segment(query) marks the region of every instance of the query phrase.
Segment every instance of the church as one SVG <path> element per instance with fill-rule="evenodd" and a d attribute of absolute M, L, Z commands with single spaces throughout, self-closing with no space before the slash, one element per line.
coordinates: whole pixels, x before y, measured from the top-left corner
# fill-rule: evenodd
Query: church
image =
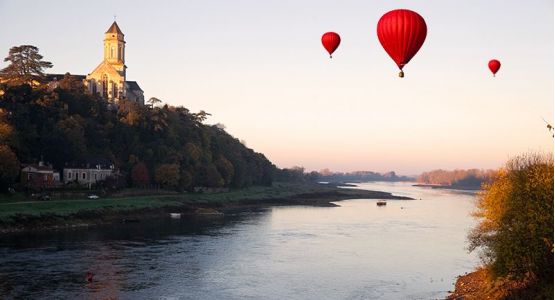
<path fill-rule="evenodd" d="M 122 99 L 127 99 L 138 103 L 144 106 L 144 95 L 142 90 L 136 81 L 128 81 L 126 77 L 125 52 L 125 44 L 124 35 L 115 20 L 104 35 L 104 59 L 92 72 L 85 77 L 84 83 L 89 93 L 93 94 L 97 94 L 111 103 L 116 103 Z"/>

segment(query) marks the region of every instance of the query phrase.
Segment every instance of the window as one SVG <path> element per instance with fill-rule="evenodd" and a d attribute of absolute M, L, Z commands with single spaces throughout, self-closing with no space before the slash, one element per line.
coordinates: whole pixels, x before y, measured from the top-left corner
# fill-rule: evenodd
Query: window
<path fill-rule="evenodd" d="M 82 179 L 86 179 L 86 174 L 84 171 L 82 174 Z"/>
<path fill-rule="evenodd" d="M 72 177 L 72 173 L 70 172 L 68 172 L 68 179 L 71 179 Z"/>
<path fill-rule="evenodd" d="M 95 182 L 97 179 L 97 174 L 95 172 L 94 177 Z"/>
<path fill-rule="evenodd" d="M 113 58 L 114 56 L 114 47 L 111 47 L 110 58 Z"/>
<path fill-rule="evenodd" d="M 31 173 L 27 173 L 27 180 L 30 180 L 31 178 Z"/>

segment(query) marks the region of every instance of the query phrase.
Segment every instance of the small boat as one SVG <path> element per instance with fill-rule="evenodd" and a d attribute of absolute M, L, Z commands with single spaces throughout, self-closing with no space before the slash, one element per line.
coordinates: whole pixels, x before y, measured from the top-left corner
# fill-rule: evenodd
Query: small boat
<path fill-rule="evenodd" d="M 377 206 L 384 206 L 388 203 L 386 201 L 377 201 Z"/>
<path fill-rule="evenodd" d="M 181 217 L 181 213 L 170 213 L 170 217 L 173 219 L 180 219 Z"/>

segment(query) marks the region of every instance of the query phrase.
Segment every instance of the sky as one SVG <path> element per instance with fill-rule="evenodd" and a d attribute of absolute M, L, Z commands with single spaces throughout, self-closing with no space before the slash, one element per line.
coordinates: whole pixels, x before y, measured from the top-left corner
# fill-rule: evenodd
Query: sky
<path fill-rule="evenodd" d="M 262 152 L 279 167 L 303 166 L 308 170 L 328 169 L 335 171 L 369 170 L 383 172 L 393 170 L 400 174 L 412 175 L 432 169 L 479 168 L 499 168 L 512 156 L 531 151 L 553 152 L 553 141 L 541 117 L 552 123 L 554 106 L 554 39 L 553 2 L 546 0 L 520 1 L 516 0 L 340 1 L 321 0 L 151 1 L 57 1 L 0 0 L 0 55 L 7 56 L 10 47 L 27 43 L 37 46 L 44 58 L 54 64 L 51 73 L 88 74 L 102 61 L 102 36 L 116 17 L 126 41 L 127 79 L 138 81 L 147 98 L 156 97 L 171 105 L 182 105 L 194 112 L 204 110 L 212 114 L 207 123 L 224 123 L 227 131 L 258 152 Z M 428 35 L 421 49 L 405 68 L 405 78 L 398 78 L 396 66 L 380 45 L 376 33 L 376 24 L 383 14 L 397 8 L 411 9 L 423 16 L 427 23 Z M 319 41 L 327 30 L 341 34 L 341 44 L 331 60 Z M 488 60 L 499 59 L 503 66 L 494 79 L 487 67 Z"/>

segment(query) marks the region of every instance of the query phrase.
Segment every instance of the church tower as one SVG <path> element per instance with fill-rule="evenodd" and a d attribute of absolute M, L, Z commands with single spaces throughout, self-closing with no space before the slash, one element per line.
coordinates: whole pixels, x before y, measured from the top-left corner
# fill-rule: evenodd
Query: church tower
<path fill-rule="evenodd" d="M 113 65 L 116 70 L 123 73 L 122 75 L 125 77 L 125 46 L 124 35 L 119 27 L 115 21 L 114 21 L 107 31 L 105 32 L 104 45 L 104 60 Z"/>
<path fill-rule="evenodd" d="M 144 105 L 144 95 L 142 90 L 139 86 L 136 81 L 126 81 L 125 48 L 125 44 L 124 35 L 115 20 L 104 34 L 103 60 L 91 73 L 86 76 L 84 83 L 90 93 L 94 95 L 97 95 L 115 105 L 120 99 L 127 99 L 135 102 Z"/>

